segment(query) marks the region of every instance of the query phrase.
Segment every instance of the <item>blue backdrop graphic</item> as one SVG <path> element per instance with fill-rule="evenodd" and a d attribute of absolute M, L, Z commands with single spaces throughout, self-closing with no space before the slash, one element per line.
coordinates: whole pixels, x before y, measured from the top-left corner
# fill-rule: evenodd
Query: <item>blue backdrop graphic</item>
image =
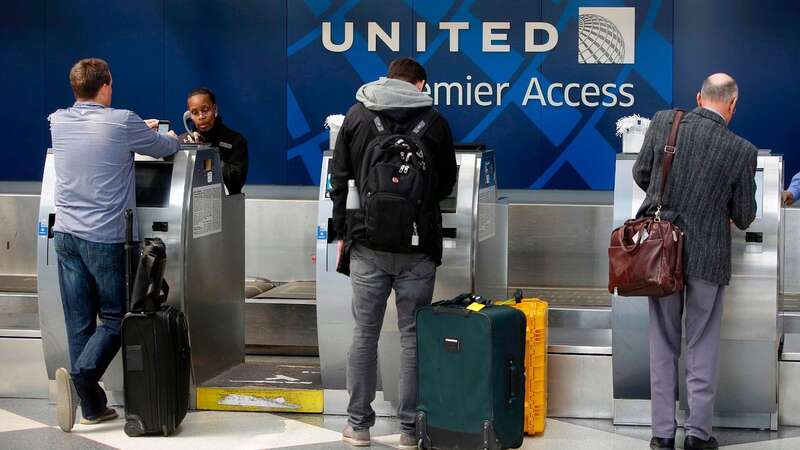
<path fill-rule="evenodd" d="M 715 71 L 729 71 L 738 79 L 742 98 L 731 128 L 760 146 L 786 154 L 788 176 L 800 169 L 800 157 L 794 153 L 794 112 L 800 93 L 793 85 L 793 75 L 800 67 L 800 10 L 794 2 L 734 0 L 662 0 L 640 1 L 610 0 L 276 0 L 198 1 L 148 0 L 137 2 L 86 0 L 34 0 L 6 4 L 0 19 L 0 61 L 5 69 L 0 77 L 7 91 L 7 106 L 0 111 L 10 139 L 0 150 L 4 168 L 0 180 L 38 180 L 49 139 L 46 114 L 73 102 L 66 75 L 71 64 L 80 57 L 97 56 L 109 60 L 114 78 L 114 106 L 134 110 L 143 117 L 163 117 L 179 125 L 187 91 L 199 84 L 216 90 L 222 114 L 228 124 L 247 136 L 251 150 L 250 184 L 309 184 L 318 182 L 321 152 L 327 147 L 328 136 L 322 125 L 327 114 L 342 113 L 353 103 L 356 87 L 385 74 L 388 63 L 398 56 L 414 56 L 425 64 L 432 82 L 470 82 L 510 83 L 499 106 L 438 106 L 451 123 L 456 140 L 485 142 L 497 150 L 498 180 L 502 188 L 612 189 L 614 156 L 621 146 L 613 125 L 620 116 L 636 113 L 647 116 L 673 105 L 693 107 L 695 93 L 704 76 Z M 635 64 L 578 65 L 578 8 L 596 6 L 635 7 Z M 542 106 L 536 101 L 521 105 L 530 81 L 534 76 L 545 90 L 552 83 L 632 83 L 633 107 Z M 559 42 L 551 52 L 524 53 L 524 22 L 546 21 L 558 28 Z M 507 38 L 512 50 L 506 53 L 481 52 L 481 22 L 512 22 Z M 401 24 L 400 52 L 394 53 L 379 41 L 377 52 L 367 52 L 367 22 L 375 22 L 388 31 L 393 20 Z M 345 20 L 355 23 L 354 47 L 343 53 L 332 53 L 322 46 L 321 22 L 332 22 L 333 42 L 341 42 Z M 470 22 L 470 29 L 461 33 L 460 52 L 450 53 L 448 35 L 437 24 L 452 21 Z M 416 22 L 427 23 L 427 50 L 416 52 Z"/>
<path fill-rule="evenodd" d="M 353 93 L 358 86 L 386 73 L 387 63 L 397 56 L 380 44 L 376 53 L 367 52 L 366 35 L 367 22 L 374 21 L 388 29 L 391 20 L 400 21 L 401 39 L 400 54 L 412 55 L 425 65 L 431 82 L 465 82 L 468 75 L 472 82 L 511 83 L 499 107 L 440 105 L 439 108 L 450 121 L 456 140 L 484 142 L 497 150 L 498 177 L 503 187 L 526 188 L 613 189 L 613 162 L 620 140 L 614 135 L 616 119 L 634 112 L 647 115 L 672 104 L 672 1 L 575 1 L 553 2 L 508 1 L 476 0 L 428 2 L 390 0 L 380 3 L 364 1 L 330 2 L 308 0 L 304 2 L 291 2 L 289 8 L 287 123 L 302 125 L 290 127 L 290 161 L 299 157 L 307 171 L 292 171 L 298 183 L 316 182 L 319 177 L 319 146 L 326 144 L 327 134 L 308 124 L 321 124 L 327 114 L 345 111 L 353 101 Z M 577 50 L 578 6 L 636 6 L 636 64 L 578 65 Z M 552 83 L 634 83 L 635 103 L 631 108 L 542 106 L 538 101 L 522 105 L 531 77 L 536 77 L 544 90 Z M 558 44 L 550 53 L 524 53 L 524 21 L 554 23 L 559 33 Z M 484 53 L 481 47 L 481 22 L 511 21 L 509 53 Z M 320 37 L 321 21 L 332 22 L 334 42 L 342 42 L 345 20 L 353 22 L 356 30 L 353 47 L 345 53 L 333 53 L 324 48 Z M 438 30 L 438 23 L 443 22 L 469 22 L 471 28 L 461 33 L 459 53 L 449 52 L 448 32 Z M 427 51 L 417 54 L 414 34 L 415 22 L 427 22 Z M 308 61 L 322 61 L 322 66 L 310 65 Z"/>

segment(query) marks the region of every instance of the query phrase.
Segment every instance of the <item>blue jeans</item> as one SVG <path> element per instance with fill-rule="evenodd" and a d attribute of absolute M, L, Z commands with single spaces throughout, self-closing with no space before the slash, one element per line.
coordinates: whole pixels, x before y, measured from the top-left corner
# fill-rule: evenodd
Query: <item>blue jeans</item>
<path fill-rule="evenodd" d="M 83 417 L 95 417 L 104 412 L 107 406 L 107 399 L 104 391 L 98 383 L 119 349 L 121 342 L 121 323 L 126 310 L 124 244 L 109 244 L 90 242 L 66 233 L 56 232 L 54 240 L 58 261 L 59 283 L 68 339 L 72 380 L 81 402 Z"/>

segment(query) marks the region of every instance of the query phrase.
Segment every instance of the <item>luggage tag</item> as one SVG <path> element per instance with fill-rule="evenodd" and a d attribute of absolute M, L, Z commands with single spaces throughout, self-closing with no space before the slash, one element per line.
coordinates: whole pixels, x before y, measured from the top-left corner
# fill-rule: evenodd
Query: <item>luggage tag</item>
<path fill-rule="evenodd" d="M 632 242 L 639 242 L 639 237 L 641 233 L 641 238 L 641 242 L 642 242 L 646 241 L 649 236 L 649 231 L 645 228 L 635 234 L 632 238 Z"/>
<path fill-rule="evenodd" d="M 466 309 L 474 312 L 478 312 L 485 308 L 486 305 L 480 303 L 474 302 L 472 303 L 466 307 Z"/>

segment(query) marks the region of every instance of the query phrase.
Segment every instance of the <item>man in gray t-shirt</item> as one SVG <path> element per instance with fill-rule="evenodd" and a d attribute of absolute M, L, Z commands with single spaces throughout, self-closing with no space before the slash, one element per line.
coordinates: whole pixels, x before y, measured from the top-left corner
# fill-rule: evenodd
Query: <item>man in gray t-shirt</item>
<path fill-rule="evenodd" d="M 83 424 L 93 424 L 115 418 L 118 414 L 107 406 L 107 400 L 99 381 L 120 347 L 120 328 L 125 309 L 124 209 L 135 209 L 134 152 L 161 158 L 174 154 L 179 148 L 177 137 L 172 131 L 165 135 L 156 132 L 158 120 L 144 121 L 132 111 L 111 108 L 112 82 L 110 70 L 105 61 L 93 58 L 80 60 L 71 69 L 69 78 L 76 101 L 72 107 L 58 110 L 49 116 L 56 175 L 55 197 L 56 215 L 54 243 L 58 259 L 59 283 L 67 331 L 71 369 L 59 368 L 56 373 L 58 424 L 63 431 L 70 431 L 74 425 L 77 402 L 81 403 Z M 73 399 L 73 386 L 80 399 Z"/>

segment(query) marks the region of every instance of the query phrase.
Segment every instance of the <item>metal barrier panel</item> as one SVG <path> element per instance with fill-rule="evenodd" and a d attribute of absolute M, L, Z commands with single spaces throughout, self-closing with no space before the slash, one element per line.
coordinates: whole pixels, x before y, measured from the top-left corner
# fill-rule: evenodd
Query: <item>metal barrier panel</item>
<path fill-rule="evenodd" d="M 0 291 L 23 292 L 35 291 L 36 262 L 37 216 L 39 200 L 39 195 L 0 194 Z"/>
<path fill-rule="evenodd" d="M 248 198 L 245 202 L 245 275 L 262 277 L 275 281 L 311 281 L 315 279 L 314 257 L 316 250 L 315 232 L 318 204 L 318 199 Z"/>
<path fill-rule="evenodd" d="M 605 288 L 608 280 L 608 262 L 607 258 L 608 236 L 611 229 L 612 215 L 612 205 L 578 204 L 517 203 L 513 199 L 509 209 L 509 238 L 508 251 L 509 285 L 523 287 L 552 287 L 581 288 L 588 287 Z"/>

